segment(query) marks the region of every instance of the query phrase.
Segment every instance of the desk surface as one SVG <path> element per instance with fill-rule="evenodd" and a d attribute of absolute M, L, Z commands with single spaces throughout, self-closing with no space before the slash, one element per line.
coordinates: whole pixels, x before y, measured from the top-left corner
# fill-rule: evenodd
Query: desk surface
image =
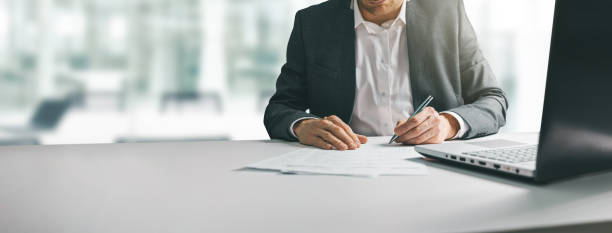
<path fill-rule="evenodd" d="M 234 141 L 230 142 L 199 142 L 177 143 L 33 146 L 0 147 L 0 231 L 5 232 L 416 232 L 487 231 L 606 221 L 612 220 L 612 173 L 596 174 L 541 186 L 432 162 L 420 161 L 429 167 L 430 176 L 362 178 L 347 177 L 282 175 L 272 172 L 241 170 L 244 165 L 300 148 L 298 144 L 275 141 Z M 534 140 L 535 135 L 511 134 L 514 138 Z"/>

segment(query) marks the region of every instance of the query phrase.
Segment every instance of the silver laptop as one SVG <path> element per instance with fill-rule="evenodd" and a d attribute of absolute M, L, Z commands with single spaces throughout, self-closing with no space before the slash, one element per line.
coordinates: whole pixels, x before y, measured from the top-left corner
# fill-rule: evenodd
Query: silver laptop
<path fill-rule="evenodd" d="M 612 170 L 612 77 L 612 27 L 608 26 L 612 16 L 609 12 L 612 2 L 600 1 L 582 1 L 578 4 L 570 0 L 556 0 L 555 12 L 541 129 L 538 142 L 525 143 L 504 139 L 451 143 L 417 146 L 415 150 L 427 156 L 530 178 L 539 181 L 549 181 L 599 171 Z"/>
<path fill-rule="evenodd" d="M 474 166 L 481 167 L 525 177 L 534 178 L 536 167 L 537 144 L 528 144 L 521 142 L 503 139 L 493 139 L 491 140 L 451 143 L 417 146 L 414 150 L 422 154 L 439 159 L 449 160 Z"/>

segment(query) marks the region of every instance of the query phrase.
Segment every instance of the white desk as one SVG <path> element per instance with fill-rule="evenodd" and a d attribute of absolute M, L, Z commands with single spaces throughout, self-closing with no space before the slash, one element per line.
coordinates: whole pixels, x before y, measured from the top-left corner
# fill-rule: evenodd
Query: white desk
<path fill-rule="evenodd" d="M 0 147 L 0 231 L 5 232 L 307 232 L 414 232 L 485 231 L 608 221 L 612 220 L 612 173 L 593 175 L 541 186 L 480 173 L 433 162 L 425 162 L 430 168 L 430 176 L 362 178 L 323 176 L 280 175 L 276 173 L 240 170 L 244 165 L 299 148 L 298 144 L 275 141 L 236 141 L 142 144 L 127 144 Z M 519 134 L 516 138 L 529 138 Z"/>

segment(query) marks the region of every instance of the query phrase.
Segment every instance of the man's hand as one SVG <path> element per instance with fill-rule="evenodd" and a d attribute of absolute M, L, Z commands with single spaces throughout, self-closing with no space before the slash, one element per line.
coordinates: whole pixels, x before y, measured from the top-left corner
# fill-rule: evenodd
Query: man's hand
<path fill-rule="evenodd" d="M 355 134 L 349 126 L 336 116 L 332 115 L 333 116 L 326 117 L 322 119 L 308 119 L 298 122 L 293 129 L 295 134 L 301 143 L 306 145 L 310 145 L 324 149 L 330 150 L 334 149 L 341 150 L 353 150 L 359 148 L 361 144 L 365 144 L 368 138 L 362 135 Z"/>
<path fill-rule="evenodd" d="M 403 120 L 399 122 L 394 131 L 399 137 L 396 142 L 413 145 L 424 144 L 436 144 L 441 143 L 448 139 L 450 139 L 456 135 L 459 129 L 459 122 L 452 116 L 448 114 L 439 114 L 433 107 L 427 107 L 421 112 L 409 120 Z"/>

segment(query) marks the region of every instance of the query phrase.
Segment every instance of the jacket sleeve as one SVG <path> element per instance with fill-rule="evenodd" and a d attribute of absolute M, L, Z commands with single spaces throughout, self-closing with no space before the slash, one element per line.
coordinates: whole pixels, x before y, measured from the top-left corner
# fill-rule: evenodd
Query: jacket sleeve
<path fill-rule="evenodd" d="M 308 98 L 307 63 L 302 32 L 301 19 L 302 11 L 298 11 L 295 16 L 294 25 L 288 44 L 286 58 L 286 62 L 281 69 L 281 72 L 277 80 L 275 93 L 271 98 L 265 111 L 264 120 L 264 124 L 271 139 L 282 139 L 290 141 L 296 141 L 296 138 L 291 135 L 290 131 L 290 127 L 295 120 L 306 117 L 317 117 L 313 115 L 305 112 L 308 107 Z"/>
<path fill-rule="evenodd" d="M 497 133 L 501 127 L 505 125 L 508 103 L 505 94 L 499 86 L 493 73 L 487 61 L 480 50 L 474 30 L 466 14 L 462 0 L 460 0 L 458 6 L 458 27 L 460 52 L 459 56 L 460 68 L 462 97 L 464 101 L 465 105 L 449 110 L 458 114 L 462 117 L 469 126 L 470 130 L 463 136 L 463 140 Z"/>

